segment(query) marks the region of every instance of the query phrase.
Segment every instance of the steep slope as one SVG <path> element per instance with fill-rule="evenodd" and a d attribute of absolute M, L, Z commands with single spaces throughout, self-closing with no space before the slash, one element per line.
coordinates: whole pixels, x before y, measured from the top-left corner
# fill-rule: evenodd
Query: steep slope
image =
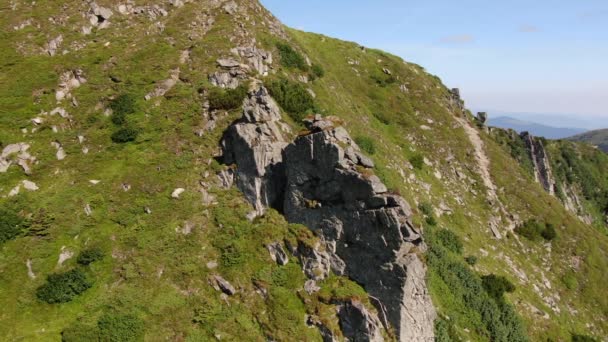
<path fill-rule="evenodd" d="M 590 144 L 596 146 L 603 151 L 608 153 L 608 129 L 599 129 L 601 130 L 596 130 L 576 135 L 568 138 L 568 140 L 574 141 L 585 142 Z"/>
<path fill-rule="evenodd" d="M 75 2 L 10 0 L 0 6 L 11 15 L 1 16 L 0 110 L 2 239 L 0 270 L 0 332 L 8 340 L 213 340 L 356 340 L 419 340 L 434 334 L 438 340 L 502 341 L 568 339 L 574 334 L 606 336 L 608 303 L 602 289 L 607 280 L 608 237 L 569 212 L 561 202 L 535 183 L 532 172 L 515 161 L 506 141 L 479 127 L 457 94 L 421 68 L 385 53 L 326 37 L 285 28 L 255 1 L 191 1 Z M 557 226 L 557 238 L 545 243 L 522 238 L 512 230 L 532 217 Z M 301 123 L 318 112 L 337 124 L 320 129 Z M 351 219 L 360 214 L 394 217 L 382 223 Z M 299 156 L 312 142 L 327 153 Z M 346 169 L 352 180 L 323 183 Z M 345 201 L 359 184 L 367 196 Z M 568 165 L 576 165 L 585 155 L 569 154 Z M 351 140 L 336 138 L 336 127 L 342 127 Z M 435 331 L 429 334 L 428 327 L 436 310 Z M 226 140 L 232 131 L 247 139 Z M 272 166 L 287 161 L 285 172 Z"/>

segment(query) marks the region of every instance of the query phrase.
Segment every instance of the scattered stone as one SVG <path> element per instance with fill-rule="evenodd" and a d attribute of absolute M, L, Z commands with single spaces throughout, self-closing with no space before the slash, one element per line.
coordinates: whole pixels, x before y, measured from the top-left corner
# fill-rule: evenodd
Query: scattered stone
<path fill-rule="evenodd" d="M 387 75 L 392 75 L 392 73 L 389 69 L 385 68 L 383 68 L 383 72 Z"/>
<path fill-rule="evenodd" d="M 58 259 L 57 266 L 62 266 L 64 262 L 70 259 L 74 256 L 74 252 L 73 252 L 70 250 L 66 249 L 65 245 L 61 247 L 61 252 Z"/>
<path fill-rule="evenodd" d="M 111 10 L 107 8 L 99 6 L 94 2 L 90 4 L 89 16 L 88 14 L 90 24 L 101 29 L 109 27 L 109 18 L 114 14 Z"/>
<path fill-rule="evenodd" d="M 206 267 L 211 270 L 216 268 L 218 267 L 218 263 L 215 261 L 210 261 L 206 263 Z"/>
<path fill-rule="evenodd" d="M 228 14 L 233 15 L 237 12 L 238 8 L 238 6 L 236 2 L 234 1 L 228 1 L 228 2 L 224 4 L 222 8 L 228 13 Z"/>
<path fill-rule="evenodd" d="M 84 210 L 86 215 L 89 216 L 93 215 L 92 214 L 92 210 L 90 204 L 87 203 L 85 206 Z"/>
<path fill-rule="evenodd" d="M 28 273 L 28 277 L 33 280 L 34 279 L 36 279 L 36 276 L 34 272 L 33 271 L 32 266 L 32 262 L 29 258 L 26 262 L 26 265 Z"/>
<path fill-rule="evenodd" d="M 310 295 L 317 292 L 321 290 L 321 289 L 317 284 L 315 280 L 310 279 L 306 281 L 304 285 L 304 290 Z"/>
<path fill-rule="evenodd" d="M 55 56 L 63 41 L 63 37 L 64 36 L 60 35 L 59 36 L 51 40 L 46 44 L 45 51 L 49 56 Z"/>
<path fill-rule="evenodd" d="M 271 53 L 267 51 L 258 48 L 254 46 L 249 46 L 247 47 L 238 47 L 231 50 L 232 53 L 246 59 L 248 66 L 257 71 L 259 75 L 265 76 L 268 75 L 271 66 L 273 62 L 273 58 Z"/>
<path fill-rule="evenodd" d="M 180 198 L 181 194 L 185 192 L 185 189 L 183 188 L 177 188 L 172 192 L 171 197 L 176 199 Z"/>
<path fill-rule="evenodd" d="M 29 191 L 35 191 L 39 190 L 39 187 L 36 185 L 37 184 L 28 180 L 23 180 L 22 183 L 24 188 Z"/>
<path fill-rule="evenodd" d="M 235 294 L 236 294 L 236 290 L 230 283 L 220 276 L 216 275 L 213 278 L 216 284 L 219 289 L 220 290 L 227 295 L 231 296 Z"/>
<path fill-rule="evenodd" d="M 21 186 L 22 185 L 17 185 L 8 193 L 8 197 L 13 197 L 19 194 Z"/>
<path fill-rule="evenodd" d="M 5 147 L 0 155 L 0 173 L 4 173 L 7 172 L 9 167 L 14 163 L 22 167 L 26 175 L 31 174 L 31 170 L 30 165 L 36 161 L 36 158 L 29 154 L 28 151 L 31 145 L 24 143 L 19 143 L 15 144 L 10 144 Z M 12 157 L 16 154 L 15 158 Z"/>
<path fill-rule="evenodd" d="M 98 180 L 89 180 L 89 183 L 93 184 L 91 185 L 96 185 L 100 183 L 102 181 Z"/>
<path fill-rule="evenodd" d="M 233 170 L 229 168 L 222 171 L 218 172 L 217 176 L 220 182 L 220 184 L 221 188 L 226 189 L 227 189 L 231 188 L 234 182 L 235 175 Z"/>
<path fill-rule="evenodd" d="M 64 160 L 66 156 L 65 150 L 63 149 L 62 145 L 58 142 L 51 142 L 51 145 L 57 150 L 56 155 L 57 160 Z"/>
<path fill-rule="evenodd" d="M 153 91 L 144 96 L 147 102 L 153 98 L 163 96 L 176 85 L 179 78 L 180 72 L 179 68 L 171 70 L 169 78 L 165 80 L 160 82 Z"/>

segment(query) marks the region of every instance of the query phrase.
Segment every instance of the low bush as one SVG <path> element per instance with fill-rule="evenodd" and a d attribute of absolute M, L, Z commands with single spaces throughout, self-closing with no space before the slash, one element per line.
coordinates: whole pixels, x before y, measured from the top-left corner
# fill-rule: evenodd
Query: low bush
<path fill-rule="evenodd" d="M 142 320 L 136 316 L 110 313 L 106 313 L 98 320 L 99 336 L 100 341 L 122 342 L 139 341 L 143 341 L 144 333 L 144 325 Z"/>
<path fill-rule="evenodd" d="M 135 100 L 133 96 L 129 94 L 122 94 L 117 97 L 110 102 L 109 106 L 112 110 L 114 114 L 119 114 L 123 115 L 135 113 L 136 109 L 136 104 Z"/>
<path fill-rule="evenodd" d="M 111 140 L 116 143 L 125 143 L 135 141 L 139 133 L 136 129 L 127 127 L 123 128 L 121 128 L 114 132 L 111 137 Z"/>
<path fill-rule="evenodd" d="M 422 155 L 418 154 L 415 155 L 409 158 L 409 161 L 412 166 L 416 169 L 420 170 L 423 168 L 424 164 L 424 158 Z"/>
<path fill-rule="evenodd" d="M 554 240 L 557 236 L 557 233 L 554 226 L 552 224 L 548 223 L 547 223 L 544 230 L 542 230 L 541 235 L 546 241 L 550 241 Z"/>
<path fill-rule="evenodd" d="M 376 151 L 375 144 L 372 138 L 365 136 L 358 136 L 354 139 L 356 143 L 361 149 L 362 150 L 368 154 L 373 155 Z"/>
<path fill-rule="evenodd" d="M 509 280 L 504 277 L 491 274 L 489 275 L 482 276 L 482 280 L 483 286 L 487 293 L 491 295 L 494 298 L 501 301 L 503 300 L 503 294 L 506 292 L 511 293 L 515 291 L 515 285 L 510 282 Z"/>
<path fill-rule="evenodd" d="M 465 262 L 471 266 L 473 266 L 477 264 L 478 258 L 475 256 L 471 256 L 473 255 L 465 257 Z"/>
<path fill-rule="evenodd" d="M 11 209 L 0 208 L 0 245 L 8 241 L 16 238 L 22 234 L 27 228 L 27 222 L 15 211 Z"/>
<path fill-rule="evenodd" d="M 248 85 L 241 85 L 235 89 L 224 89 L 215 87 L 210 89 L 208 95 L 209 105 L 210 110 L 233 110 L 241 107 L 245 98 L 246 98 L 247 94 Z"/>
<path fill-rule="evenodd" d="M 308 66 L 304 57 L 289 45 L 285 43 L 279 42 L 276 44 L 277 50 L 278 48 L 281 64 L 281 65 L 287 68 L 296 68 L 303 71 L 308 71 Z"/>
<path fill-rule="evenodd" d="M 453 252 L 457 254 L 462 254 L 463 250 L 463 244 L 459 237 L 453 232 L 447 229 L 441 229 L 437 231 L 436 236 L 438 240 L 444 247 Z"/>
<path fill-rule="evenodd" d="M 271 95 L 288 115 L 297 122 L 302 121 L 308 113 L 315 111 L 316 107 L 312 95 L 307 91 L 305 87 L 298 83 L 297 83 L 284 78 L 270 82 L 267 86 Z"/>
<path fill-rule="evenodd" d="M 101 260 L 104 256 L 104 255 L 103 251 L 99 248 L 90 248 L 85 250 L 80 253 L 77 259 L 77 263 L 84 266 L 88 265 L 96 261 L 97 261 Z"/>
<path fill-rule="evenodd" d="M 36 294 L 37 298 L 50 304 L 70 302 L 75 297 L 84 292 L 92 286 L 92 284 L 81 269 L 77 268 L 63 273 L 48 275 L 46 283 L 37 289 Z"/>
<path fill-rule="evenodd" d="M 517 234 L 522 236 L 529 240 L 533 241 L 537 241 L 541 239 L 541 238 L 547 241 L 550 241 L 556 238 L 557 234 L 556 230 L 552 224 L 547 224 L 540 222 L 536 220 L 529 220 L 524 223 L 516 228 L 515 231 Z"/>
<path fill-rule="evenodd" d="M 310 78 L 313 80 L 321 78 L 325 75 L 325 71 L 322 67 L 322 66 L 317 64 L 313 64 L 311 68 Z"/>
<path fill-rule="evenodd" d="M 116 98 L 111 101 L 109 105 L 113 112 L 111 120 L 115 125 L 120 126 L 125 125 L 127 121 L 127 115 L 134 113 L 136 110 L 136 105 L 134 97 L 129 94 L 122 94 Z"/>

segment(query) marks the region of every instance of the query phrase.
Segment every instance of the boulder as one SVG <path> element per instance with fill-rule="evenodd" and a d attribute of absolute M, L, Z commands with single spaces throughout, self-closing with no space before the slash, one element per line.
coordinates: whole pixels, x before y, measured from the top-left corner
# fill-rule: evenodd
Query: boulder
<path fill-rule="evenodd" d="M 287 264 L 289 259 L 281 244 L 279 242 L 275 242 L 266 246 L 270 254 L 272 260 L 276 262 L 277 264 L 282 266 Z"/>
<path fill-rule="evenodd" d="M 213 278 L 218 289 L 227 295 L 231 296 L 235 294 L 236 294 L 236 289 L 226 280 L 220 276 L 216 274 Z"/>

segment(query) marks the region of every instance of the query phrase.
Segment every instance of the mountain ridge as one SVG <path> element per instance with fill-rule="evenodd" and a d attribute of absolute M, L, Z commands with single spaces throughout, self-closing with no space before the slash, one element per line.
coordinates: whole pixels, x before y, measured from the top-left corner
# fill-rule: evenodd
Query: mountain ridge
<path fill-rule="evenodd" d="M 417 329 L 399 329 L 401 316 L 432 309 L 437 313 L 432 334 L 439 340 L 503 341 L 566 340 L 575 335 L 605 336 L 608 327 L 603 314 L 608 306 L 602 290 L 606 280 L 605 200 L 597 189 L 606 189 L 601 171 L 608 162 L 587 145 L 568 142 L 525 141 L 511 132 L 488 128 L 473 118 L 458 93 L 419 67 L 387 53 L 327 37 L 286 28 L 256 1 L 200 1 L 72 2 L 12 0 L 0 22 L 9 34 L 0 35 L 2 81 L 0 85 L 0 116 L 2 232 L 0 274 L 1 334 L 12 340 L 206 340 L 311 340 L 419 340 Z M 292 192 L 265 182 L 266 162 L 277 162 L 286 143 L 306 151 L 310 139 L 318 152 L 293 164 L 285 180 Z M 235 129 L 253 148 L 236 151 L 244 161 L 230 160 L 221 142 Z M 325 170 L 355 178 L 369 196 L 347 197 L 359 187 L 334 186 Z M 357 220 L 340 230 L 335 222 L 399 209 L 406 214 L 379 216 L 369 226 Z M 403 308 L 371 293 L 407 292 Z M 551 181 L 540 184 L 534 176 L 551 168 Z M 241 130 L 247 119 L 270 129 Z M 426 290 L 432 302 L 416 307 Z M 344 206 L 330 218 L 320 214 Z M 544 190 L 545 184 L 556 184 L 553 193 Z M 383 289 L 386 278 L 398 284 Z M 244 174 L 253 165 L 255 178 Z M 284 193 L 293 206 L 277 206 L 285 202 Z M 421 260 L 408 272 L 410 260 Z M 324 189 L 336 190 L 324 198 Z"/>

